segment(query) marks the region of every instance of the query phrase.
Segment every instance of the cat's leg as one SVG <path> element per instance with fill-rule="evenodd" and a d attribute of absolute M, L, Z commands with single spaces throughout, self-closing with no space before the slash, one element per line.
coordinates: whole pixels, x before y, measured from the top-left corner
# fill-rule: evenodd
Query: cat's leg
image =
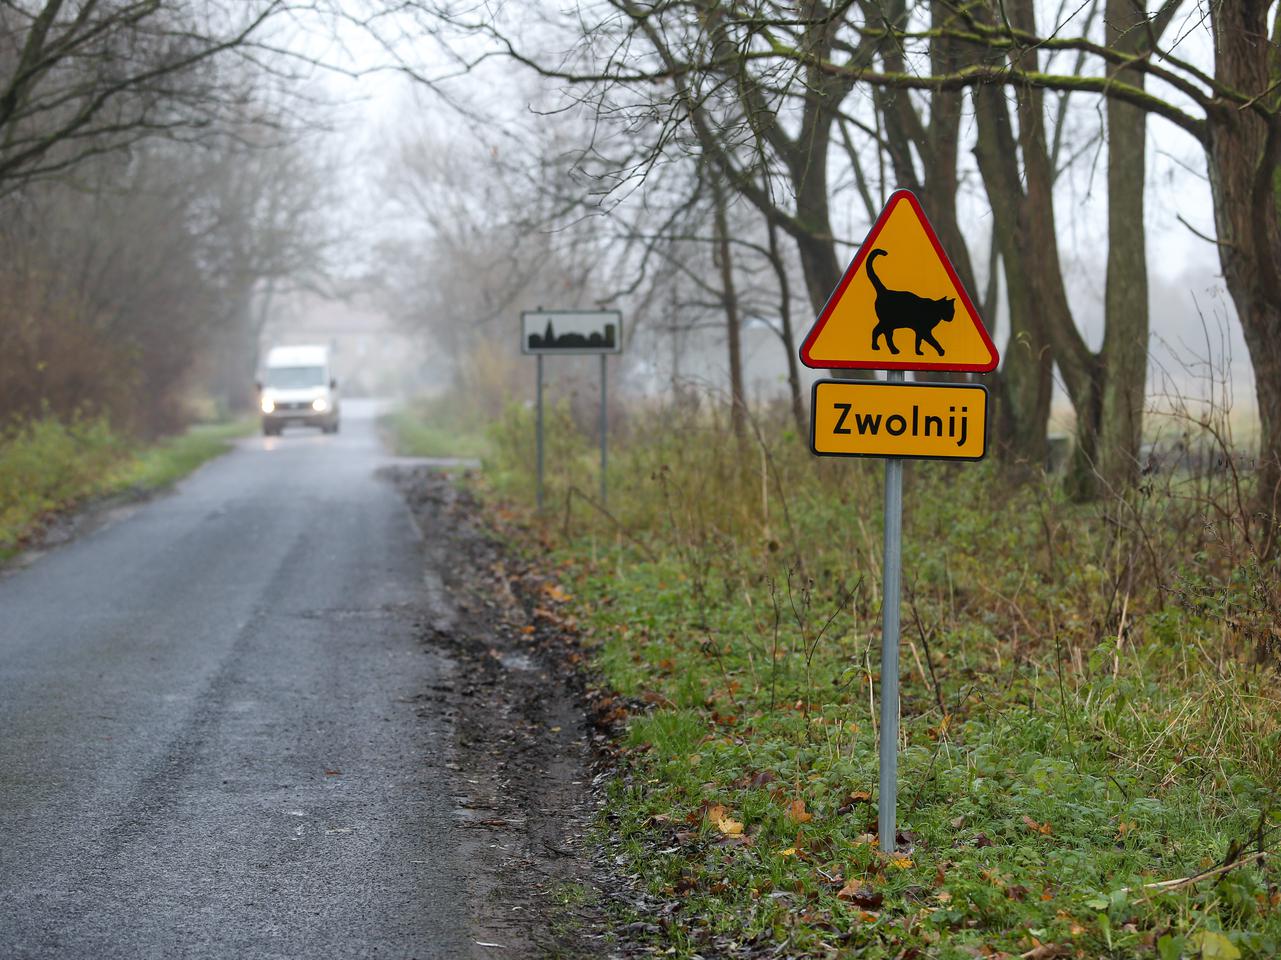
<path fill-rule="evenodd" d="M 900 351 L 895 346 L 893 340 L 893 328 L 886 328 L 885 333 L 885 340 L 891 354 L 897 355 Z"/>
<path fill-rule="evenodd" d="M 916 332 L 915 349 L 916 355 L 920 356 L 923 355 L 922 346 L 923 338 L 921 333 Z"/>
<path fill-rule="evenodd" d="M 944 350 L 930 331 L 924 334 L 924 339 L 937 351 L 940 357 L 944 356 Z M 919 345 L 918 341 L 918 353 L 920 353 Z"/>
<path fill-rule="evenodd" d="M 872 334 L 872 342 L 871 346 L 872 350 L 877 351 L 880 349 L 878 341 L 884 332 L 882 325 L 878 323 L 874 328 Z"/>

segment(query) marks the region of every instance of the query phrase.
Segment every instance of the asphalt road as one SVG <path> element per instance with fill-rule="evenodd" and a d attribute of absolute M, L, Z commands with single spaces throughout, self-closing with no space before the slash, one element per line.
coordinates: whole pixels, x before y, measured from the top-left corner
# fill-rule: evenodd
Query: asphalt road
<path fill-rule="evenodd" d="M 416 624 L 438 617 L 418 535 L 396 491 L 374 475 L 382 459 L 367 405 L 348 404 L 339 436 L 302 431 L 244 441 L 236 451 L 207 465 L 169 494 L 0 578 L 0 957 L 463 957 L 485 952 L 468 933 L 466 871 L 448 790 L 443 725 L 410 702 L 450 666 L 417 644 Z"/>

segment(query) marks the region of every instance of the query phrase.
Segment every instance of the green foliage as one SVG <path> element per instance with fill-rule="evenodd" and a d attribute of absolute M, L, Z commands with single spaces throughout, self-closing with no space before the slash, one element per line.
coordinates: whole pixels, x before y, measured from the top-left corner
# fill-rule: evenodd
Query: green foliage
<path fill-rule="evenodd" d="M 107 478 L 108 490 L 115 491 L 128 489 L 151 490 L 168 486 L 190 473 L 205 462 L 227 451 L 236 438 L 255 432 L 258 425 L 253 419 L 227 423 L 195 425 L 183 433 L 166 439 L 138 451 Z"/>
<path fill-rule="evenodd" d="M 909 832 L 907 857 L 887 860 L 876 850 L 876 813 L 881 516 L 880 464 L 816 462 L 780 421 L 760 429 L 762 441 L 738 447 L 713 414 L 665 409 L 635 419 L 611 466 L 611 513 L 557 508 L 536 531 L 568 572 L 585 640 L 608 681 L 631 704 L 622 778 L 614 784 L 604 828 L 649 893 L 670 902 L 672 921 L 657 935 L 678 957 L 703 952 L 718 938 L 786 943 L 788 954 L 867 956 L 1272 956 L 1281 946 L 1281 870 L 1253 850 L 1275 851 L 1281 826 L 1281 687 L 1237 637 L 1243 622 L 1262 630 L 1278 570 L 1259 561 L 1244 566 L 1196 520 L 1196 504 L 1161 491 L 1094 506 L 1072 504 L 1047 480 L 1010 484 L 993 465 L 912 464 L 906 480 L 899 822 Z M 493 493 L 522 499 L 526 411 L 513 411 L 494 432 Z M 1196 880 L 1228 859 L 1235 868 Z"/>
<path fill-rule="evenodd" d="M 10 555 L 40 530 L 48 518 L 91 498 L 105 496 L 133 489 L 143 491 L 166 486 L 228 448 L 231 438 L 247 433 L 254 425 L 246 422 L 198 426 L 181 435 L 141 449 L 111 428 L 104 418 L 80 418 L 65 422 L 51 415 L 20 424 L 0 436 L 0 556 Z"/>
<path fill-rule="evenodd" d="M 490 454 L 485 461 L 486 471 L 492 485 L 508 494 L 533 502 L 536 491 L 536 409 L 515 403 L 508 405 L 502 416 L 489 427 Z M 548 504 L 564 503 L 570 489 L 590 489 L 597 474 L 593 456 L 596 449 L 580 431 L 573 419 L 568 401 L 547 405 L 544 414 L 544 492 Z"/>
<path fill-rule="evenodd" d="M 102 418 L 78 419 L 66 424 L 50 415 L 12 429 L 0 439 L 0 550 L 11 550 L 42 516 L 63 508 L 102 489 L 103 479 L 128 453 L 127 445 Z"/>
<path fill-rule="evenodd" d="M 380 425 L 390 436 L 392 448 L 400 455 L 417 457 L 482 459 L 487 456 L 490 448 L 485 433 L 486 424 L 465 400 L 453 394 L 437 397 L 419 398 L 381 418 Z"/>

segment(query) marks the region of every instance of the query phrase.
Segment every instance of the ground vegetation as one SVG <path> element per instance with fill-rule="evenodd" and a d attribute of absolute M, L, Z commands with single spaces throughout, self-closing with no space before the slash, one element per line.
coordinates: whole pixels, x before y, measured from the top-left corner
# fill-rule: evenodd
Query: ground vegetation
<path fill-rule="evenodd" d="M 603 681 L 601 710 L 619 731 L 620 759 L 598 822 L 599 837 L 636 886 L 614 916 L 620 928 L 678 956 L 1265 957 L 1281 947 L 1279 718 L 1281 714 L 1281 576 L 1254 539 L 1250 499 L 1229 459 L 1185 458 L 1149 475 L 1125 500 L 1080 505 L 1047 476 L 1012 484 L 995 465 L 913 464 L 906 478 L 898 853 L 878 853 L 876 831 L 880 608 L 880 462 L 819 462 L 798 448 L 786 408 L 753 411 L 751 456 L 735 441 L 725 405 L 632 411 L 625 443 L 613 453 L 609 506 L 593 497 L 591 443 L 562 411 L 545 515 L 532 512 L 528 412 L 514 408 L 492 429 L 482 489 L 507 534 L 544 568 L 558 570 L 561 596 L 541 616 L 575 637 Z"/>

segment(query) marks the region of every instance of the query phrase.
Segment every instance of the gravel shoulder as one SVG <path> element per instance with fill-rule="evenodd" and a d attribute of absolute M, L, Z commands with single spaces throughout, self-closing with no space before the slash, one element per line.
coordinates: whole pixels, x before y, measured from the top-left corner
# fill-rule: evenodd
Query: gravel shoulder
<path fill-rule="evenodd" d="M 454 664 L 450 676 L 421 694 L 421 716 L 443 718 L 452 735 L 449 766 L 455 775 L 456 816 L 465 833 L 465 859 L 477 865 L 468 882 L 478 941 L 504 957 L 599 957 L 619 955 L 621 948 L 607 932 L 601 894 L 604 865 L 589 836 L 598 801 L 592 778 L 604 776 L 602 762 L 607 737 L 592 722 L 592 696 L 579 669 L 580 653 L 558 610 L 562 596 L 554 580 L 518 560 L 483 527 L 478 505 L 456 478 L 436 470 L 401 466 L 387 469 L 422 531 L 425 554 L 424 585 L 435 618 L 422 624 L 422 646 Z"/>

